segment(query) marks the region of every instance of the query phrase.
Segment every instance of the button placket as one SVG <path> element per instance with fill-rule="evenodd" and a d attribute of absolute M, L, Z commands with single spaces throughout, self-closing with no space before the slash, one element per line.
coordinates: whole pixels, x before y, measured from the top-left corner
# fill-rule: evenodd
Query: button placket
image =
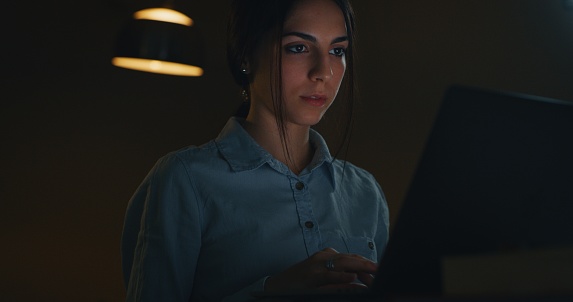
<path fill-rule="evenodd" d="M 304 189 L 305 187 L 304 183 L 300 181 L 298 181 L 295 186 L 296 189 L 300 191 Z"/>
<path fill-rule="evenodd" d="M 291 178 L 291 186 L 296 205 L 303 237 L 309 256 L 319 251 L 320 243 L 320 237 L 319 228 L 314 217 L 307 183 L 297 178 Z"/>

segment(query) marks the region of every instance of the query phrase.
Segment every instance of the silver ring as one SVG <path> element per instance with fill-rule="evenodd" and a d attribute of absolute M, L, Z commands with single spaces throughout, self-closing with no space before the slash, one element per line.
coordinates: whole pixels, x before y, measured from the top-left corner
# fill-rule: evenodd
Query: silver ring
<path fill-rule="evenodd" d="M 325 265 L 327 270 L 332 271 L 333 271 L 335 267 L 334 264 L 334 260 L 335 259 L 331 258 L 327 260 Z"/>

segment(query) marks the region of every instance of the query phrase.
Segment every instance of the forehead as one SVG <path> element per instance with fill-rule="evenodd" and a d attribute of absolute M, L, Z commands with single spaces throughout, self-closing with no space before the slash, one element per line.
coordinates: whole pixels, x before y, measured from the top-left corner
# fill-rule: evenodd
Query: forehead
<path fill-rule="evenodd" d="M 289 31 L 293 30 L 300 31 L 325 30 L 342 35 L 346 35 L 346 25 L 343 13 L 339 6 L 333 0 L 299 0 L 294 3 L 292 9 L 286 17 L 284 25 L 284 30 Z"/>

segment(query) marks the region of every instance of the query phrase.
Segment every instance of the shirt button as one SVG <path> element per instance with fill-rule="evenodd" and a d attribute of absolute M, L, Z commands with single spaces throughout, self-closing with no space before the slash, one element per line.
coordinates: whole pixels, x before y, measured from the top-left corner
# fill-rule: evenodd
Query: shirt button
<path fill-rule="evenodd" d="M 375 247 L 373 242 L 368 242 L 368 247 L 372 250 L 374 250 L 374 246 Z"/>
<path fill-rule="evenodd" d="M 301 182 L 297 182 L 295 186 L 297 190 L 303 190 L 304 188 L 304 184 Z"/>
<path fill-rule="evenodd" d="M 314 223 L 311 221 L 307 221 L 306 223 L 305 221 L 305 226 L 310 229 L 314 227 Z"/>

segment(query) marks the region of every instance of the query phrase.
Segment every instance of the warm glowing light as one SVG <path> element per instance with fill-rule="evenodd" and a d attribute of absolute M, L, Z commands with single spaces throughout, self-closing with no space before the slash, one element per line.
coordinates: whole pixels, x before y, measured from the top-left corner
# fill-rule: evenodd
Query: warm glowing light
<path fill-rule="evenodd" d="M 133 14 L 135 19 L 143 19 L 174 23 L 183 25 L 188 26 L 193 26 L 193 20 L 184 14 L 174 10 L 165 8 L 150 8 L 148 9 L 141 10 Z"/>
<path fill-rule="evenodd" d="M 131 69 L 148 72 L 182 76 L 199 76 L 203 75 L 203 69 L 199 67 L 195 66 L 178 63 L 155 60 L 123 57 L 116 57 L 112 59 L 112 64 L 116 66 Z"/>

